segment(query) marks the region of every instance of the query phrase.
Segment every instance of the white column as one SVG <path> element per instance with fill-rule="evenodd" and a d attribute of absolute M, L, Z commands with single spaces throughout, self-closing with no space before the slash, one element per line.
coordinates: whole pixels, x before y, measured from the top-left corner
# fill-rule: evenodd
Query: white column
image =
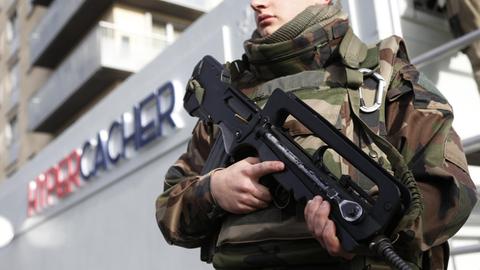
<path fill-rule="evenodd" d="M 232 61 L 233 59 L 232 51 L 231 38 L 231 32 L 229 27 L 225 25 L 223 26 L 222 27 L 222 34 L 224 53 L 224 60 L 227 61 Z"/>
<path fill-rule="evenodd" d="M 169 23 L 167 23 L 166 26 L 166 39 L 168 44 L 173 43 L 173 42 L 175 38 L 174 33 L 174 29 L 173 24 Z"/>
<path fill-rule="evenodd" d="M 374 3 L 377 25 L 379 39 L 383 39 L 388 37 L 394 35 L 402 36 L 401 21 L 400 7 L 399 0 L 374 0 Z"/>

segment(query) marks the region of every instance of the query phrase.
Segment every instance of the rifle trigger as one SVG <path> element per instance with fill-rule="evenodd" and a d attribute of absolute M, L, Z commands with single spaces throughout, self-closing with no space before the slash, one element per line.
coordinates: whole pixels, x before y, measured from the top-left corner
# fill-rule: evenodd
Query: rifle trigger
<path fill-rule="evenodd" d="M 340 185 L 344 187 L 344 188 L 352 186 L 351 185 L 352 181 L 350 176 L 348 175 L 342 175 L 339 179 L 338 181 Z"/>
<path fill-rule="evenodd" d="M 229 107 L 234 113 L 235 117 L 241 120 L 242 122 L 247 123 L 252 119 L 252 113 L 247 105 L 233 98 L 229 98 L 225 101 Z"/>
<path fill-rule="evenodd" d="M 248 124 L 248 120 L 242 117 L 240 114 L 236 113 L 235 116 L 237 118 L 246 124 Z"/>
<path fill-rule="evenodd" d="M 323 157 L 325 153 L 329 148 L 327 145 L 326 145 L 319 147 L 315 152 L 312 157 L 314 164 L 322 168 L 324 167 L 323 158 Z"/>

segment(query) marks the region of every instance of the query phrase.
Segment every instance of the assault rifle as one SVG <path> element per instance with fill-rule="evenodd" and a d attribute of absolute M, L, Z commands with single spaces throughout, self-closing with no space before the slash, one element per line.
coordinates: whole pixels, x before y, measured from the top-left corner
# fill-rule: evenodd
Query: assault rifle
<path fill-rule="evenodd" d="M 285 163 L 285 170 L 271 175 L 281 186 L 292 193 L 296 200 L 306 202 L 318 194 L 331 203 L 330 217 L 336 224 L 337 234 L 345 251 L 372 256 L 372 250 L 376 253 L 389 253 L 394 250 L 385 235 L 389 235 L 410 202 L 410 194 L 407 188 L 380 166 L 320 115 L 291 93 L 276 89 L 269 98 L 262 110 L 249 98 L 228 83 L 228 78 L 221 64 L 210 56 L 205 56 L 195 67 L 192 78 L 198 81 L 204 90 L 188 90 L 184 98 L 184 106 L 190 115 L 198 117 L 203 121 L 217 124 L 220 128 L 226 153 L 233 157 L 247 156 L 256 156 L 262 161 L 279 160 Z M 290 136 L 282 126 L 290 114 L 328 145 L 321 152 L 332 149 L 355 167 L 378 187 L 378 194 L 374 199 L 348 177 L 336 178 L 328 169 L 314 161 Z M 400 269 L 409 269 L 405 263 L 399 263 L 397 257 L 385 259 Z M 384 247 L 387 242 L 388 249 Z"/>

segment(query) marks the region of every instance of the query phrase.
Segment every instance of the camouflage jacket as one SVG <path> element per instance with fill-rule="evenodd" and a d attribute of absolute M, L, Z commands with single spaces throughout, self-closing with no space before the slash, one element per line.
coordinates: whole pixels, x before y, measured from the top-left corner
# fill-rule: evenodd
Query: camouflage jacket
<path fill-rule="evenodd" d="M 392 38 L 397 48 L 392 50 L 389 46 L 380 47 L 378 55 L 381 65 L 390 69 L 389 88 L 385 98 L 384 112 L 376 132 L 385 137 L 403 156 L 414 175 L 422 194 L 424 209 L 421 219 L 415 226 L 415 237 L 424 252 L 424 262 L 429 269 L 439 269 L 444 267 L 445 249 L 444 243 L 463 225 L 476 201 L 475 187 L 470 178 L 460 139 L 451 126 L 453 119 L 452 108 L 448 103 L 414 67 L 408 63 L 408 59 L 397 46 L 403 42 L 398 38 Z M 211 236 L 213 225 L 226 220 L 217 214 L 218 210 L 210 193 L 210 174 L 201 175 L 202 168 L 207 158 L 218 131 L 216 127 L 199 122 L 194 129 L 187 150 L 167 172 L 164 187 L 165 192 L 158 197 L 156 204 L 156 215 L 158 224 L 165 238 L 169 243 L 189 248 L 198 247 Z M 352 112 L 347 97 L 333 102 L 308 102 L 307 96 L 307 103 L 335 124 L 341 123 L 341 131 L 353 140 L 359 136 L 352 124 Z M 300 144 L 309 145 L 311 139 L 298 122 L 290 121 L 288 127 L 292 135 Z M 337 64 L 330 64 L 326 69 L 327 73 L 335 75 L 338 67 L 349 63 L 338 58 Z M 331 42 L 332 51 L 337 51 L 340 41 L 345 42 L 342 35 L 339 42 Z M 256 87 L 243 90 L 248 94 L 255 96 Z M 273 77 L 284 76 L 289 74 L 268 74 Z M 334 105 L 334 114 L 327 106 Z"/>

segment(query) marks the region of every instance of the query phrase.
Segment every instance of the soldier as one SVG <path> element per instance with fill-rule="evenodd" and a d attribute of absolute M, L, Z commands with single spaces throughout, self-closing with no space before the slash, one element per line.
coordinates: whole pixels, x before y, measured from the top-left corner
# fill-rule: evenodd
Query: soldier
<path fill-rule="evenodd" d="M 398 168 L 397 164 L 389 163 L 393 154 L 401 157 L 396 162 L 408 165 L 408 170 L 402 173 L 395 169 L 395 175 L 404 181 L 412 172 L 415 180 L 411 186 L 412 204 L 395 229 L 395 247 L 414 269 L 446 269 L 448 258 L 448 239 L 463 225 L 476 201 L 475 187 L 469 176 L 466 161 L 459 138 L 451 126 L 453 117 L 452 108 L 441 94 L 408 61 L 403 41 L 398 37 L 391 37 L 374 46 L 367 46 L 354 35 L 348 24 L 348 18 L 338 3 L 334 4 L 329 0 L 251 0 L 251 7 L 255 12 L 257 28 L 251 39 L 244 42 L 245 52 L 243 59 L 224 65 L 230 71 L 233 85 L 241 90 L 260 106 L 265 103 L 273 87 L 282 85 L 284 91 L 291 91 L 324 117 L 386 169 Z M 284 169 L 284 163 L 277 161 L 261 161 L 254 157 L 249 157 L 222 168 L 218 168 L 202 175 L 201 172 L 218 132 L 218 127 L 199 122 L 194 129 L 187 150 L 167 172 L 163 191 L 156 203 L 158 224 L 166 240 L 171 244 L 189 248 L 202 247 L 203 259 L 211 261 L 216 269 L 390 269 L 383 262 L 372 257 L 348 253 L 342 249 L 333 221 L 329 219 L 330 204 L 319 196 L 307 203 L 306 207 L 295 202 L 289 193 L 278 186 L 268 188 L 259 183 L 260 178 Z M 294 118 L 288 118 L 285 125 L 293 139 L 309 153 L 313 154 L 324 144 Z M 324 155 L 324 164 L 335 176 L 348 175 L 373 194 L 376 188 L 370 183 L 366 183 L 354 169 L 335 153 L 329 152 Z M 378 109 L 371 113 L 364 109 L 376 96 L 378 84 L 368 75 L 372 73 L 380 74 L 385 80 L 388 88 Z M 380 149 L 376 142 L 386 139 L 390 147 Z M 202 87 L 195 80 L 190 80 L 188 88 Z M 373 70 L 367 74 L 360 73 L 360 67 Z"/>
<path fill-rule="evenodd" d="M 477 0 L 448 0 L 446 6 L 451 29 L 455 37 L 459 37 L 470 32 L 480 29 L 480 2 Z M 463 50 L 468 57 L 471 63 L 475 79 L 477 83 L 478 90 L 480 91 L 480 40 L 477 40 Z"/>

